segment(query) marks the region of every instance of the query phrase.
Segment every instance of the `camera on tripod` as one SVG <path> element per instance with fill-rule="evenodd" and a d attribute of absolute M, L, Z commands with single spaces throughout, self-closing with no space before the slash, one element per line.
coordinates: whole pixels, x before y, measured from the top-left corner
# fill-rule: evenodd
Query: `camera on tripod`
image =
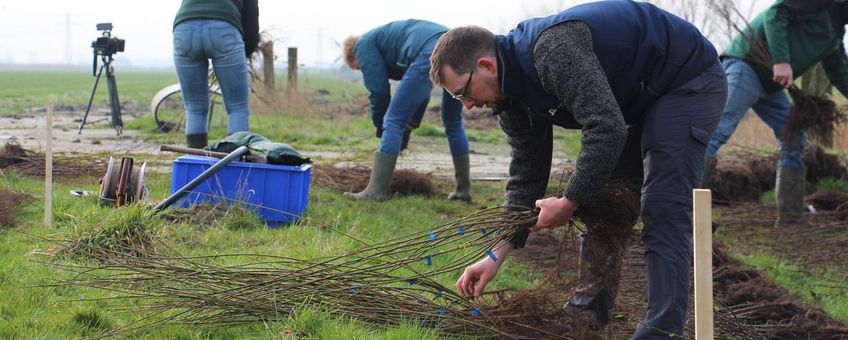
<path fill-rule="evenodd" d="M 102 31 L 102 37 L 98 37 L 91 45 L 96 55 L 112 55 L 118 52 L 124 52 L 125 40 L 116 38 L 111 36 L 111 31 L 113 27 L 111 23 L 99 23 L 95 26 L 98 31 Z"/>
<path fill-rule="evenodd" d="M 102 35 L 90 44 L 93 50 L 93 64 L 92 73 L 96 78 L 85 114 L 80 125 L 78 134 L 81 133 L 86 122 L 101 75 L 105 69 L 110 103 L 110 109 L 112 114 L 111 123 L 120 137 L 123 125 L 121 117 L 121 108 L 112 63 L 114 59 L 114 54 L 124 51 L 125 44 L 125 40 L 112 37 L 111 32 L 113 28 L 112 23 L 99 23 L 95 26 L 98 31 L 102 31 Z M 98 69 L 98 55 L 103 63 Z"/>

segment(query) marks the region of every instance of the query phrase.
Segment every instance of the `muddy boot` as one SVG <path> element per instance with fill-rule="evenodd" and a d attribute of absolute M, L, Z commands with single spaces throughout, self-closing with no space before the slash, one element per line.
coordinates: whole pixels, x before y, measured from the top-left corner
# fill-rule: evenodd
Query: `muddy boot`
<path fill-rule="evenodd" d="M 448 195 L 448 200 L 461 200 L 470 203 L 471 199 L 470 186 L 471 188 L 470 177 L 470 159 L 468 154 L 463 155 L 453 155 L 453 163 L 455 171 L 456 190 Z"/>
<path fill-rule="evenodd" d="M 190 134 L 186 135 L 186 143 L 187 147 L 192 148 L 200 149 L 206 147 L 208 143 L 207 133 L 201 133 L 197 134 Z"/>
<path fill-rule="evenodd" d="M 343 196 L 358 200 L 383 200 L 387 198 L 387 193 L 392 177 L 398 156 L 380 152 L 376 152 L 369 182 L 366 188 L 362 191 L 358 193 L 345 192 Z"/>
<path fill-rule="evenodd" d="M 782 227 L 799 224 L 803 224 L 805 220 L 803 213 L 804 209 L 804 200 L 806 181 L 806 167 L 778 167 L 776 179 L 776 197 L 778 212 L 777 219 L 775 223 L 775 227 Z"/>
<path fill-rule="evenodd" d="M 587 232 L 581 235 L 581 244 L 578 268 L 578 281 L 572 298 L 565 305 L 566 311 L 578 315 L 588 312 L 594 316 L 594 322 L 589 322 L 589 329 L 598 330 L 612 320 L 612 309 L 619 290 L 620 268 L 629 234 L 632 229 L 632 225 L 623 227 L 600 224 L 587 226 Z"/>
<path fill-rule="evenodd" d="M 708 188 L 710 183 L 711 176 L 715 171 L 717 163 L 717 159 L 713 157 L 708 157 L 705 165 L 702 177 L 701 184 L 700 188 Z"/>

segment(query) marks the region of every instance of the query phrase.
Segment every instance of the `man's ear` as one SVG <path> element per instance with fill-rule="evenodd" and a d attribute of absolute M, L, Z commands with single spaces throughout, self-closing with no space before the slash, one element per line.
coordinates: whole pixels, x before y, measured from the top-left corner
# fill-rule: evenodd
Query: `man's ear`
<path fill-rule="evenodd" d="M 493 73 L 491 74 L 497 73 L 497 66 L 495 58 L 488 56 L 484 56 L 477 59 L 476 65 L 478 69 L 484 70 L 488 73 Z"/>

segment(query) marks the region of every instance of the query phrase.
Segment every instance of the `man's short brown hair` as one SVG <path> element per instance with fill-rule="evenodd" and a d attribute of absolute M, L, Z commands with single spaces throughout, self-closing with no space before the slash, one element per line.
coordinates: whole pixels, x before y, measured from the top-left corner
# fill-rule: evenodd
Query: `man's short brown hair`
<path fill-rule="evenodd" d="M 353 35 L 345 39 L 341 44 L 343 61 L 349 68 L 354 70 L 358 69 L 357 64 L 358 60 L 355 54 L 355 46 L 358 41 L 360 37 Z"/>
<path fill-rule="evenodd" d="M 465 26 L 455 28 L 450 30 L 441 36 L 437 42 L 431 57 L 431 64 L 430 77 L 433 83 L 439 86 L 443 85 L 443 81 L 440 73 L 443 66 L 448 65 L 458 74 L 463 74 L 471 71 L 477 59 L 484 56 L 494 56 L 496 52 L 495 49 L 495 35 L 487 29 L 477 26 Z"/>

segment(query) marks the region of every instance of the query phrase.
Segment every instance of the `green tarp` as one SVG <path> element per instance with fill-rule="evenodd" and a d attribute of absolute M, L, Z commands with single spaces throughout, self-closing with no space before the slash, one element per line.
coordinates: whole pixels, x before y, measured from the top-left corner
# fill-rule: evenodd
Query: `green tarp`
<path fill-rule="evenodd" d="M 208 146 L 204 149 L 211 151 L 230 153 L 241 146 L 247 146 L 251 155 L 264 156 L 269 164 L 290 165 L 297 166 L 308 163 L 312 163 L 310 159 L 302 156 L 297 150 L 285 143 L 275 143 L 262 136 L 255 133 L 244 131 L 240 131 L 232 134 Z"/>

